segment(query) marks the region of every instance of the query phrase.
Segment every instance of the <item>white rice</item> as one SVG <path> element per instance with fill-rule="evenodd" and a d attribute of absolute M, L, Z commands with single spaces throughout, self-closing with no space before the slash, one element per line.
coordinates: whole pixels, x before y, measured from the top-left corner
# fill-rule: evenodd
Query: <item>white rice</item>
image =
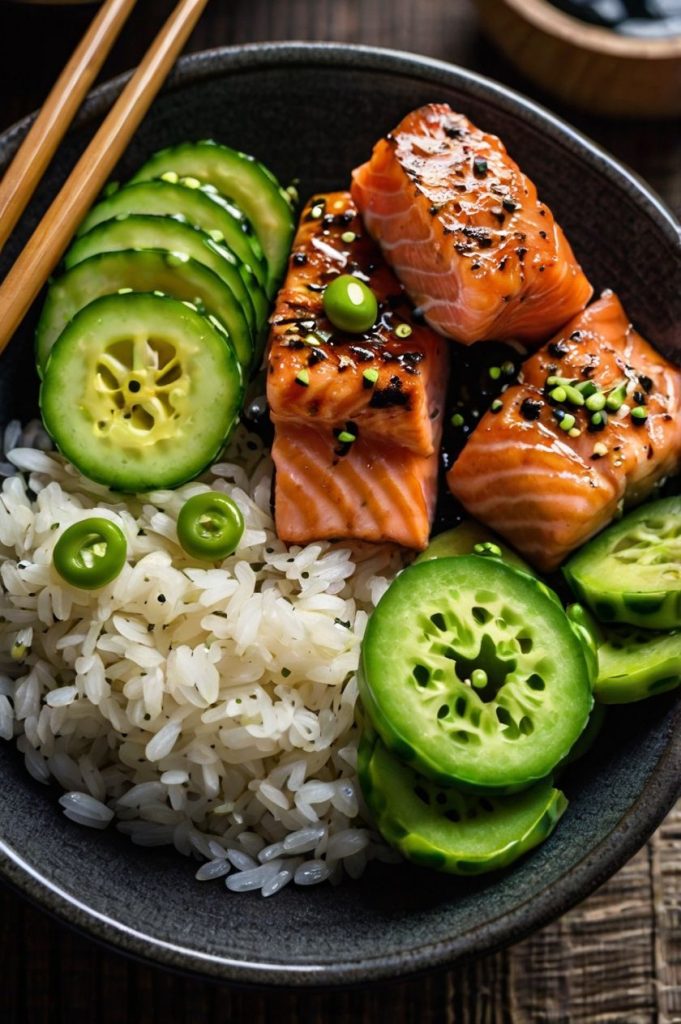
<path fill-rule="evenodd" d="M 14 421 L 5 428 L 0 506 L 0 738 L 15 739 L 31 775 L 41 783 L 55 779 L 66 792 L 59 800 L 65 815 L 78 824 L 101 829 L 113 822 L 139 846 L 171 845 L 204 861 L 195 874 L 199 881 L 222 879 L 229 890 L 273 895 L 291 882 L 305 886 L 359 876 L 370 859 L 395 860 L 366 819 L 356 776 L 357 730 L 354 723 L 359 647 L 369 614 L 403 563 L 393 547 L 321 543 L 288 548 L 277 539 L 270 509 L 272 465 L 259 439 L 239 428 L 221 462 L 201 478 L 176 490 L 124 497 L 84 479 L 54 451 L 37 421 L 23 429 Z M 93 514 L 111 519 L 124 529 L 129 561 L 116 581 L 99 591 L 84 593 L 65 584 L 52 568 L 52 549 L 63 528 Z M 210 487 L 228 494 L 238 503 L 247 524 L 238 550 L 218 568 L 201 566 L 187 558 L 177 541 L 175 523 L 184 500 Z"/>

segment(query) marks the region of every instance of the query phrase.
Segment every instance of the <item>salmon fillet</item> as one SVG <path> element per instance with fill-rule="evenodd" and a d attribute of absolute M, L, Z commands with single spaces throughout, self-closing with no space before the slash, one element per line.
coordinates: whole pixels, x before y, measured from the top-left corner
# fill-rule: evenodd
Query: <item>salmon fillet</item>
<path fill-rule="evenodd" d="M 361 438 L 344 451 L 330 430 L 322 431 L 312 427 L 280 421 L 276 427 L 272 456 L 275 466 L 275 514 L 278 537 L 288 543 L 304 544 L 313 539 L 355 539 L 376 542 L 392 542 L 411 548 L 422 549 L 427 545 L 435 502 L 438 465 L 437 454 L 423 456 L 398 446 L 378 443 Z"/>
<path fill-rule="evenodd" d="M 416 320 L 406 294 L 366 232 L 348 191 L 313 196 L 302 212 L 287 275 L 271 319 L 267 373 L 267 396 L 275 432 L 272 454 L 275 465 L 275 522 L 279 538 L 291 544 L 321 539 L 352 539 L 393 542 L 420 550 L 427 545 L 436 496 L 438 458 L 447 375 L 447 344 L 427 326 Z M 323 294 L 326 284 L 342 273 L 351 273 L 370 285 L 378 300 L 379 313 L 375 327 L 361 335 L 344 334 L 324 314 Z"/>
<path fill-rule="evenodd" d="M 352 194 L 367 227 L 428 323 L 442 334 L 466 345 L 482 339 L 543 341 L 585 306 L 593 292 L 551 210 L 538 199 L 535 186 L 511 159 L 499 138 L 482 131 L 446 104 L 429 104 L 408 114 L 394 131 L 377 143 L 369 161 L 353 171 Z"/>
<path fill-rule="evenodd" d="M 681 465 L 681 371 L 653 349 L 631 325 L 616 295 L 609 291 L 572 320 L 551 342 L 524 363 L 521 382 L 505 391 L 498 412 L 487 411 L 447 476 L 449 487 L 469 513 L 498 532 L 539 569 L 546 571 L 556 568 L 568 554 L 608 524 L 623 507 L 643 500 L 659 480 L 677 471 Z M 598 430 L 593 423 L 593 411 L 549 398 L 555 385 L 546 385 L 548 376 L 579 383 L 591 380 L 604 392 L 627 388 L 620 410 L 606 414 Z M 565 413 L 575 416 L 574 437 L 558 425 Z M 644 408 L 647 418 L 636 419 L 631 410 Z"/>
<path fill-rule="evenodd" d="M 364 439 L 384 440 L 423 455 L 431 454 L 437 445 L 447 376 L 446 343 L 428 327 L 416 321 L 407 296 L 364 228 L 348 191 L 314 196 L 304 208 L 294 242 L 287 275 L 270 322 L 267 395 L 273 421 L 314 425 L 321 429 L 354 423 Z M 353 273 L 372 288 L 379 302 L 379 317 L 374 328 L 362 335 L 343 334 L 328 321 L 323 308 L 323 287 L 339 274 Z M 396 330 L 408 336 L 398 337 Z"/>

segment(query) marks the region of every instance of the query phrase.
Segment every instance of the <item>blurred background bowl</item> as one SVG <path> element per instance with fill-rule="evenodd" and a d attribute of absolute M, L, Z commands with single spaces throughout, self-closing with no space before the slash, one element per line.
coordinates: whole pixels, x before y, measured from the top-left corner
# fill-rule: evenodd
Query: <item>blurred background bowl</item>
<path fill-rule="evenodd" d="M 593 113 L 621 117 L 642 117 L 667 118 L 681 115 L 681 35 L 645 39 L 619 34 L 607 28 L 589 24 L 562 12 L 546 0 L 475 0 L 483 26 L 500 50 L 533 82 L 564 101 Z"/>

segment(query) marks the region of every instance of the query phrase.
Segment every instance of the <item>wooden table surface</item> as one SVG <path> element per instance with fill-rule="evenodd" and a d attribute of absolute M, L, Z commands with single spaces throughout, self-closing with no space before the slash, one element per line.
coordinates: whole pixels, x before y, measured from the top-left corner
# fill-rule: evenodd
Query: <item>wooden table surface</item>
<path fill-rule="evenodd" d="M 3 979 L 0 1006 L 1 1024 L 136 1024 L 204 1024 L 263 1024 L 404 1022 L 466 1024 L 542 1024 L 549 1021 L 570 1024 L 681 1024 L 681 809 L 679 805 L 646 847 L 621 872 L 582 905 L 520 945 L 479 961 L 428 977 L 350 993 L 263 993 L 239 990 L 176 975 L 130 961 L 75 934 L 4 889 L 0 889 L 0 959 Z M 478 33 L 474 11 L 464 0 L 213 0 L 190 42 L 190 49 L 277 39 L 334 40 L 386 46 L 423 53 L 483 72 L 540 100 L 586 132 L 647 179 L 677 213 L 681 213 L 681 125 L 677 122 L 612 122 L 561 108 L 511 69 Z M 94 11 L 91 5 L 63 8 L 31 7 L 0 2 L 0 130 L 39 105 Z M 128 68 L 138 61 L 172 3 L 168 0 L 142 0 L 107 65 L 105 76 Z"/>

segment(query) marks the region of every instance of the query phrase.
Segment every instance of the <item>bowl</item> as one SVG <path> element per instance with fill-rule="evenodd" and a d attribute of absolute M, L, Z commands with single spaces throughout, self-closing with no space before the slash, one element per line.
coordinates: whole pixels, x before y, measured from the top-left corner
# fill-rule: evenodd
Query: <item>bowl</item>
<path fill-rule="evenodd" d="M 306 986 L 364 983 L 442 966 L 517 941 L 584 898 L 635 853 L 660 822 L 678 794 L 681 763 L 681 699 L 671 694 L 632 708 L 614 709 L 607 734 L 566 779 L 571 805 L 553 837 L 510 870 L 474 880 L 460 880 L 404 866 L 370 867 L 362 880 L 307 889 L 287 888 L 272 899 L 228 893 L 219 882 L 198 884 L 193 877 L 196 865 L 171 851 L 138 849 L 113 829 L 103 833 L 80 828 L 64 818 L 57 803 L 58 791 L 32 781 L 12 744 L 0 742 L 0 856 L 2 876 L 48 911 L 119 949 L 157 963 L 241 983 Z M 134 138 L 119 171 L 125 177 L 154 150 L 182 139 L 214 136 L 264 158 L 284 182 L 299 176 L 301 195 L 346 185 L 349 170 L 367 156 L 375 139 L 411 108 L 428 101 L 448 101 L 486 129 L 499 134 L 553 207 L 597 289 L 611 286 L 618 290 L 635 323 L 665 352 L 681 360 L 681 297 L 675 285 L 681 265 L 681 234 L 669 211 L 630 172 L 554 116 L 497 84 L 447 64 L 405 54 L 353 46 L 282 44 L 217 50 L 184 58 Z M 124 81 L 119 79 L 94 91 L 61 148 L 19 229 L 3 253 L 0 273 L 4 273 Z M 0 408 L 3 419 L 36 415 L 30 316 L 0 362 Z M 26 121 L 0 136 L 0 171 L 27 127 Z"/>
<path fill-rule="evenodd" d="M 550 93 L 569 103 L 595 114 L 623 117 L 669 118 L 681 116 L 681 35 L 652 38 L 640 38 L 622 35 L 603 27 L 586 23 L 561 11 L 548 0 L 475 0 L 483 26 L 499 48 L 528 78 Z"/>

